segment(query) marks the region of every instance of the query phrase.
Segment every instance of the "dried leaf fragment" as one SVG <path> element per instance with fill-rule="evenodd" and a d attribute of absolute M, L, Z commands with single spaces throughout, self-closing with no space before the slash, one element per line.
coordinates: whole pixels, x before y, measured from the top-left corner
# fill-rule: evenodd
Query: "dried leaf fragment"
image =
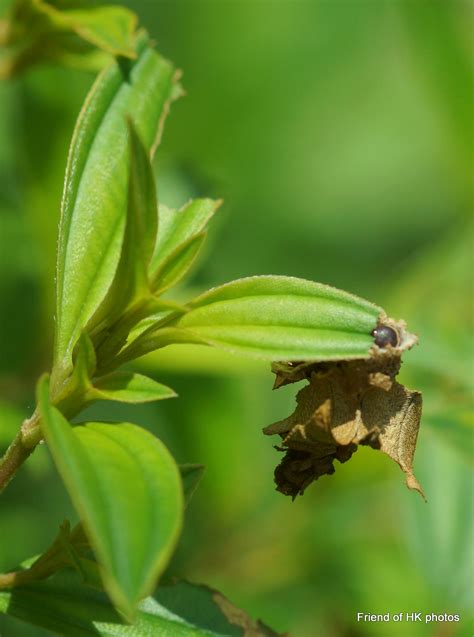
<path fill-rule="evenodd" d="M 264 433 L 268 435 L 279 434 L 282 439 L 280 450 L 287 452 L 275 471 L 275 480 L 278 490 L 293 497 L 304 492 L 308 485 L 323 475 L 334 473 L 334 461 L 347 462 L 360 445 L 368 445 L 383 452 L 397 462 L 406 475 L 407 486 L 418 491 L 424 497 L 423 491 L 413 473 L 413 460 L 421 417 L 422 401 L 420 393 L 407 389 L 395 380 L 401 364 L 400 355 L 389 355 L 377 354 L 367 360 L 291 364 L 279 363 L 273 367 L 276 374 L 276 387 L 306 378 L 310 382 L 297 394 L 297 407 L 291 416 L 265 428 Z"/>

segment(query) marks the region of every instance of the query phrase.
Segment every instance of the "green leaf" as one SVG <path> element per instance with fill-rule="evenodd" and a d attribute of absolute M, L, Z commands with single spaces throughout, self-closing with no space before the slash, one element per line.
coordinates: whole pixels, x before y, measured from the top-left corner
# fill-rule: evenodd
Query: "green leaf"
<path fill-rule="evenodd" d="M 0 23 L 0 44 L 5 47 L 0 60 L 0 77 L 10 77 L 34 65 L 44 62 L 52 62 L 85 69 L 98 70 L 111 61 L 110 56 L 136 57 L 134 42 L 137 19 L 135 14 L 126 8 L 117 6 L 57 8 L 54 3 L 41 0 L 19 0 L 13 2 L 5 20 Z"/>
<path fill-rule="evenodd" d="M 209 199 L 196 199 L 188 203 L 182 208 L 178 210 L 172 210 L 160 204 L 159 213 L 160 227 L 155 248 L 150 267 L 150 279 L 156 280 L 157 272 L 167 258 L 181 245 L 187 242 L 190 238 L 202 233 L 222 202 Z"/>
<path fill-rule="evenodd" d="M 368 357 L 373 343 L 371 332 L 375 327 L 382 308 L 350 294 L 325 285 L 295 278 L 278 276 L 262 276 L 243 279 L 213 289 L 189 303 L 190 310 L 176 322 L 176 326 L 187 330 L 212 344 L 236 352 L 240 352 L 271 360 L 301 360 L 308 359 L 331 360 Z"/>
<path fill-rule="evenodd" d="M 153 253 L 158 225 L 157 204 L 154 172 L 149 158 L 149 154 L 138 136 L 132 121 L 128 122 L 130 141 L 130 157 L 127 212 L 124 238 L 118 266 L 111 286 L 99 308 L 89 323 L 89 329 L 105 320 L 110 324 L 136 299 L 149 293 L 148 274 L 148 266 Z"/>
<path fill-rule="evenodd" d="M 112 282 L 119 260 L 127 208 L 129 157 L 129 144 L 126 117 L 130 116 L 147 151 L 155 149 L 162 120 L 168 104 L 177 95 L 173 67 L 150 47 L 146 36 L 142 34 L 137 44 L 135 61 L 114 63 L 99 76 L 87 98 L 78 120 L 71 145 L 65 181 L 58 248 L 57 277 L 57 317 L 55 349 L 55 367 L 63 374 L 69 369 L 72 350 L 81 330 L 85 327 L 99 306 Z"/>
<path fill-rule="evenodd" d="M 151 591 L 170 558 L 181 528 L 183 503 L 182 487 L 178 469 L 171 455 L 159 440 L 143 429 L 131 424 L 86 423 L 72 428 L 59 411 L 49 404 L 48 380 L 44 377 L 39 383 L 38 394 L 43 432 L 57 467 L 88 536 L 101 567 L 104 586 L 116 606 L 128 617 L 132 616 L 137 603 Z"/>
<path fill-rule="evenodd" d="M 184 495 L 186 506 L 188 505 L 197 488 L 199 483 L 202 478 L 205 469 L 203 465 L 195 464 L 181 464 L 179 468 L 183 485 Z"/>
<path fill-rule="evenodd" d="M 130 136 L 131 153 L 130 162 L 128 202 L 129 230 L 128 244 L 134 244 L 127 247 L 133 253 L 134 259 L 129 258 L 130 266 L 135 260 L 138 264 L 138 283 L 145 287 L 148 266 L 152 257 L 155 245 L 158 226 L 158 209 L 155 185 L 155 177 L 149 153 L 138 135 L 132 120 L 128 120 L 128 124 Z"/>
<path fill-rule="evenodd" d="M 191 237 L 181 244 L 170 254 L 166 258 L 162 263 L 154 275 L 152 286 L 153 290 L 158 296 L 181 280 L 189 270 L 193 264 L 205 240 L 207 233 L 202 233 Z"/>
<path fill-rule="evenodd" d="M 35 0 L 33 4 L 50 17 L 52 23 L 60 29 L 69 29 L 87 41 L 101 49 L 113 55 L 134 58 L 136 54 L 134 48 L 134 34 L 137 23 L 137 16 L 126 7 L 112 6 L 92 7 L 84 9 L 57 10 L 48 3 L 41 0 Z"/>
<path fill-rule="evenodd" d="M 0 611 L 37 626 L 68 637 L 241 637 L 245 635 L 256 637 L 279 637 L 276 633 L 259 621 L 254 621 L 219 593 L 209 588 L 184 582 L 158 588 L 155 597 L 148 597 L 139 604 L 133 625 L 126 624 L 102 592 L 86 586 L 75 572 L 69 569 L 56 574 L 46 581 L 7 591 L 0 591 Z"/>
<path fill-rule="evenodd" d="M 188 304 L 189 312 L 168 320 L 166 325 L 151 326 L 140 334 L 119 356 L 116 361 L 118 365 L 165 346 L 176 343 L 192 343 L 212 345 L 236 354 L 241 354 L 270 361 L 339 360 L 369 358 L 374 342 L 371 334 L 383 312 L 381 308 L 367 301 L 348 293 L 326 285 L 296 278 L 280 276 L 256 276 L 235 281 L 213 289 L 200 296 Z"/>
<path fill-rule="evenodd" d="M 176 393 L 170 388 L 157 382 L 150 378 L 136 373 L 124 372 L 113 372 L 94 381 L 94 386 L 88 391 L 88 398 L 95 400 L 113 400 L 128 403 L 142 403 L 176 397 Z"/>
<path fill-rule="evenodd" d="M 278 276 L 261 276 L 243 279 L 212 289 L 188 304 L 190 311 L 175 320 L 173 326 L 155 331 L 151 328 L 143 333 L 123 356 L 141 355 L 155 348 L 175 342 L 199 342 L 220 347 L 229 351 L 268 360 L 334 360 L 369 357 L 373 341 L 371 334 L 382 312 L 381 308 L 346 292 L 321 284 L 295 278 Z"/>

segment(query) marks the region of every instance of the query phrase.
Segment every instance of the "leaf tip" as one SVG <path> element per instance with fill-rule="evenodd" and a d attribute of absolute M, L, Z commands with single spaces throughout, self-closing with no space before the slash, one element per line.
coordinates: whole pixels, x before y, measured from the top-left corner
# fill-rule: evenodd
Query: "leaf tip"
<path fill-rule="evenodd" d="M 408 472 L 406 478 L 406 485 L 410 490 L 414 490 L 418 492 L 423 499 L 425 503 L 429 503 L 422 487 L 412 472 Z"/>

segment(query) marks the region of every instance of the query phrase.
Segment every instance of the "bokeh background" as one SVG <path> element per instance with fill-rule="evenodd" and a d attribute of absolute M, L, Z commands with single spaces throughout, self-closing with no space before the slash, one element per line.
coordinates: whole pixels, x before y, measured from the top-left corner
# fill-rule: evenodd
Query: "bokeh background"
<path fill-rule="evenodd" d="M 207 471 L 187 513 L 187 524 L 169 573 L 214 586 L 254 616 L 295 637 L 467 637 L 473 634 L 473 462 L 472 383 L 474 375 L 471 337 L 473 288 L 472 179 L 472 4 L 468 2 L 389 1 L 141 0 L 128 3 L 158 42 L 158 49 L 183 69 L 187 96 L 173 106 L 156 162 L 160 199 L 170 205 L 180 205 L 195 195 L 223 196 L 226 202 L 215 220 L 206 254 L 180 294 L 186 295 L 246 274 L 268 273 L 300 276 L 342 287 L 382 305 L 392 317 L 405 318 L 421 343 L 405 357 L 401 380 L 424 393 L 424 412 L 414 469 L 428 496 L 428 505 L 405 487 L 401 470 L 384 455 L 361 448 L 351 461 L 311 486 L 295 503 L 273 490 L 272 472 L 280 456 L 260 429 L 294 410 L 295 385 L 272 392 L 272 378 L 267 365 L 192 347 L 177 346 L 142 360 L 138 366 L 179 391 L 180 399 L 147 407 L 97 405 L 90 414 L 103 419 L 130 419 L 161 435 L 179 461 L 205 463 Z M 0 86 L 0 452 L 34 406 L 34 385 L 38 374 L 48 369 L 52 341 L 55 243 L 66 154 L 74 122 L 94 75 L 45 65 Z M 36 452 L 2 497 L 0 521 L 0 570 L 8 569 L 47 546 L 64 517 L 76 519 L 45 448 Z M 421 612 L 460 613 L 460 624 L 358 624 L 357 611 L 369 613 Z M 49 634 L 1 616 L 0 633 L 7 637 L 40 636 Z"/>

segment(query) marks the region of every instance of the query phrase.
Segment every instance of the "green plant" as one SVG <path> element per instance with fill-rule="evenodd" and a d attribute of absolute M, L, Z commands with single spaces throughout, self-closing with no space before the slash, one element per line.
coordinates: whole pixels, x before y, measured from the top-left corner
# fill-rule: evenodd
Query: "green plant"
<path fill-rule="evenodd" d="M 73 529 L 67 521 L 46 553 L 0 578 L 0 609 L 67 635 L 127 634 L 129 630 L 121 618 L 133 623 L 134 634 L 209 634 L 210 624 L 168 617 L 174 603 L 164 589 L 148 600 L 174 549 L 182 523 L 183 508 L 200 475 L 201 466 L 178 466 L 160 440 L 131 423 L 71 422 L 91 403 L 100 399 L 136 403 L 175 397 L 173 390 L 149 378 L 119 368 L 146 353 L 175 343 L 196 343 L 273 361 L 278 385 L 309 379 L 294 416 L 266 429 L 281 436 L 287 454 L 276 472 L 277 486 L 293 497 L 319 476 L 333 471 L 333 460 L 347 461 L 358 444 L 369 444 L 391 455 L 407 473 L 408 485 L 420 489 L 411 467 L 420 414 L 420 396 L 395 382 L 402 353 L 417 340 L 406 331 L 404 324 L 387 318 L 380 307 L 345 292 L 316 283 L 288 277 L 251 277 L 219 286 L 183 304 L 162 296 L 189 271 L 205 239 L 207 225 L 220 204 L 208 199 L 192 201 L 176 212 L 158 204 L 150 158 L 154 153 L 170 103 L 181 93 L 174 67 L 157 54 L 142 31 L 127 57 L 120 48 L 111 52 L 118 56 L 99 76 L 86 101 L 74 133 L 65 180 L 56 275 L 56 330 L 52 373 L 39 379 L 36 411 L 22 426 L 0 464 L 0 487 L 4 487 L 44 437 L 81 521 Z M 209 597 L 230 622 L 263 635 L 272 632 L 237 613 L 219 595 L 181 583 L 172 594 L 194 601 L 205 612 Z M 310 416 L 302 419 L 298 408 Z"/>

